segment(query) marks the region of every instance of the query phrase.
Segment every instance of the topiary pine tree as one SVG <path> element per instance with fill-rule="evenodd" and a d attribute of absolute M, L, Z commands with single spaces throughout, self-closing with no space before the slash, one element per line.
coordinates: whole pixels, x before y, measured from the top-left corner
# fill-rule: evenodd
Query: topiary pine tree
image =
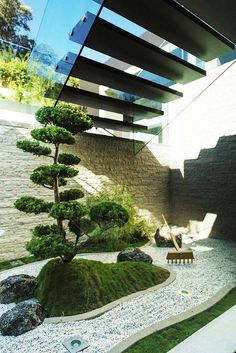
<path fill-rule="evenodd" d="M 32 239 L 26 244 L 26 249 L 32 253 L 37 257 L 42 258 L 60 256 L 63 262 L 70 262 L 77 252 L 78 241 L 81 234 L 80 227 L 80 221 L 88 212 L 87 208 L 77 200 L 83 197 L 84 193 L 79 189 L 71 189 L 60 192 L 60 187 L 67 184 L 67 179 L 76 176 L 78 171 L 71 166 L 80 164 L 80 158 L 71 154 L 65 153 L 59 153 L 61 143 L 71 145 L 75 143 L 75 135 L 84 131 L 92 127 L 92 120 L 79 108 L 67 104 L 57 107 L 44 107 L 38 110 L 36 114 L 37 121 L 43 125 L 43 127 L 32 130 L 30 135 L 37 141 L 29 141 L 25 140 L 17 142 L 17 147 L 26 152 L 29 152 L 37 156 L 44 156 L 52 159 L 52 164 L 40 166 L 34 170 L 30 177 L 31 181 L 53 191 L 54 198 L 53 202 L 47 202 L 39 198 L 28 196 L 24 196 L 16 200 L 15 207 L 19 210 L 28 213 L 38 214 L 44 212 L 56 220 L 56 224 L 50 225 L 39 225 L 34 228 Z M 69 221 L 71 230 L 76 229 L 76 236 L 73 242 L 68 240 L 66 236 L 65 225 L 65 221 Z M 54 145 L 53 150 L 41 144 L 40 142 Z"/>

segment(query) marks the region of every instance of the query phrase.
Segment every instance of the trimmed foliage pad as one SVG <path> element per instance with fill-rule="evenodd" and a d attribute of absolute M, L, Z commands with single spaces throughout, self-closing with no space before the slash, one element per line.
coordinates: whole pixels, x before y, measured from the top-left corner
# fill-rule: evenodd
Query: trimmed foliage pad
<path fill-rule="evenodd" d="M 132 293 L 143 290 L 163 282 L 169 277 L 169 271 L 150 264 L 125 262 L 119 263 L 106 264 L 97 261 L 81 260 L 74 260 L 68 264 L 64 264 L 60 259 L 55 259 L 48 262 L 41 271 L 38 277 L 38 287 L 36 295 L 39 301 L 48 311 L 51 316 L 73 315 L 90 311 Z"/>

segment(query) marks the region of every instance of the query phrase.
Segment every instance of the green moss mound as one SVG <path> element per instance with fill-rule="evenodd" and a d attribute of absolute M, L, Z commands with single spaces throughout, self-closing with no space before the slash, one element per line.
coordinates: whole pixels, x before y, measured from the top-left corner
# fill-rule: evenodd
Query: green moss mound
<path fill-rule="evenodd" d="M 96 261 L 82 260 L 74 260 L 68 264 L 64 264 L 59 259 L 55 259 L 48 262 L 41 271 L 38 277 L 39 284 L 37 289 L 36 296 L 41 304 L 49 311 L 50 316 L 54 316 L 73 315 L 90 311 L 127 295 L 150 287 L 161 283 L 169 277 L 169 271 L 150 264 L 142 263 L 125 262 L 108 264 Z"/>

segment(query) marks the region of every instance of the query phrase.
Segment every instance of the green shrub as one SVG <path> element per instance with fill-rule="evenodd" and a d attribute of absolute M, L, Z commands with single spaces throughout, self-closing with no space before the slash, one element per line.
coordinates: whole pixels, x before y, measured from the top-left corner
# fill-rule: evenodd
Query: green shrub
<path fill-rule="evenodd" d="M 41 259 L 46 259 L 51 257 L 55 257 L 59 256 L 65 258 L 67 262 L 74 257 L 74 246 L 73 242 L 67 240 L 62 238 L 60 234 L 51 233 L 51 234 L 46 235 L 39 237 L 33 235 L 30 241 L 26 243 L 26 250 L 34 254 L 35 257 Z"/>
<path fill-rule="evenodd" d="M 101 202 L 94 206 L 90 209 L 90 214 L 91 220 L 99 224 L 100 227 L 105 230 L 106 229 L 113 227 L 121 227 L 128 221 L 129 217 L 129 216 L 126 210 L 121 205 L 111 201 L 106 201 L 108 202 Z"/>
<path fill-rule="evenodd" d="M 72 167 L 61 164 L 55 164 L 51 165 L 46 165 L 36 168 L 32 175 L 38 173 L 40 173 L 41 176 L 46 178 L 49 177 L 55 178 L 59 177 L 66 178 L 71 178 L 77 175 L 78 173 L 78 171 Z"/>
<path fill-rule="evenodd" d="M 33 183 L 44 186 L 46 185 L 49 187 L 53 187 L 55 184 L 55 180 L 57 179 L 59 183 L 59 186 L 63 186 L 66 185 L 66 180 L 63 178 L 70 178 L 75 176 L 79 173 L 78 172 L 77 170 L 71 167 L 64 165 L 56 164 L 52 164 L 54 165 L 47 165 L 41 166 L 35 169 L 31 175 L 30 178 Z"/>
<path fill-rule="evenodd" d="M 38 214 L 44 212 L 48 213 L 50 210 L 53 204 L 54 203 L 45 202 L 44 200 L 33 197 L 28 196 L 24 196 L 20 198 L 16 200 L 16 201 L 14 204 L 15 208 L 16 208 L 20 211 L 22 211 L 26 213 L 31 213 Z"/>
<path fill-rule="evenodd" d="M 91 197 L 87 199 L 87 205 L 89 209 L 101 202 L 114 202 L 119 204 L 123 206 L 127 210 L 129 218 L 127 222 L 122 226 L 113 230 L 111 236 L 114 238 L 118 238 L 125 243 L 130 244 L 149 239 L 151 235 L 151 230 L 147 223 L 144 219 L 137 215 L 135 208 L 133 199 L 131 196 L 127 186 L 117 185 L 111 189 L 109 188 L 103 190 L 96 195 Z M 108 231 L 107 235 L 108 239 L 110 234 Z"/>
<path fill-rule="evenodd" d="M 70 220 L 79 219 L 85 215 L 86 215 L 87 211 L 87 210 L 86 206 L 75 201 L 71 201 L 67 202 L 61 202 L 57 204 L 54 204 L 50 212 L 50 216 L 57 219 L 64 220 Z"/>
<path fill-rule="evenodd" d="M 95 228 L 95 230 L 93 230 L 93 234 L 91 237 L 91 234 L 86 242 L 82 244 L 80 249 L 79 250 L 80 253 L 91 252 L 113 252 L 125 250 L 131 246 L 138 247 L 142 246 L 146 243 L 143 239 L 138 241 L 137 239 L 135 242 L 132 239 L 133 243 L 127 242 L 118 236 L 117 231 L 117 229 L 112 229 L 112 228 L 106 231 L 101 233 L 101 232 L 100 228 Z"/>
<path fill-rule="evenodd" d="M 78 157 L 71 154 L 65 153 L 61 154 L 60 154 L 58 158 L 58 163 L 64 164 L 67 165 L 76 165 L 80 163 L 81 159 Z"/>
<path fill-rule="evenodd" d="M 71 189 L 60 192 L 60 200 L 63 201 L 70 201 L 79 199 L 84 197 L 84 192 L 82 190 L 78 189 Z"/>
<path fill-rule="evenodd" d="M 54 104 L 54 101 L 45 97 L 45 93 L 47 89 L 53 87 L 55 91 L 57 87 L 54 78 L 55 74 L 53 69 L 47 68 L 46 71 L 45 77 L 38 76 L 38 72 L 41 68 L 40 63 L 36 63 L 36 61 L 33 65 L 31 61 L 29 66 L 29 55 L 18 55 L 11 50 L 1 50 L 0 55 L 0 86 L 8 88 L 13 90 L 13 94 L 10 98 L 14 100 L 19 102 L 32 104 L 39 105 L 47 105 Z"/>
<path fill-rule="evenodd" d="M 34 228 L 32 234 L 33 232 L 33 236 L 38 237 L 47 236 L 45 235 L 52 234 L 58 234 L 58 229 L 56 224 L 52 224 L 54 225 L 39 225 Z"/>
<path fill-rule="evenodd" d="M 23 141 L 17 141 L 17 146 L 18 148 L 23 150 L 23 151 L 32 153 L 33 154 L 38 156 L 43 155 L 50 155 L 51 153 L 51 149 L 47 147 L 42 146 L 38 143 L 40 142 L 31 141 L 27 141 L 25 140 Z"/>
<path fill-rule="evenodd" d="M 68 144 L 70 145 L 75 143 L 75 140 L 72 134 L 64 128 L 60 127 L 50 126 L 46 127 L 32 130 L 31 132 L 31 136 L 35 139 L 45 143 L 60 144 Z"/>
<path fill-rule="evenodd" d="M 92 121 L 79 107 L 63 103 L 58 108 L 50 107 L 46 107 L 42 108 L 37 111 L 36 116 L 37 121 L 43 124 L 49 124 L 56 125 L 67 130 L 74 135 L 89 129 L 92 127 Z"/>
<path fill-rule="evenodd" d="M 9 59 L 11 60 L 5 60 L 7 59 L 3 57 L 3 52 L 0 58 L 0 80 L 3 87 L 12 88 L 14 88 L 13 89 L 20 86 L 26 90 L 30 80 L 30 77 L 27 72 L 27 67 L 28 63 L 29 55 L 21 56 L 19 57 L 13 56 Z"/>

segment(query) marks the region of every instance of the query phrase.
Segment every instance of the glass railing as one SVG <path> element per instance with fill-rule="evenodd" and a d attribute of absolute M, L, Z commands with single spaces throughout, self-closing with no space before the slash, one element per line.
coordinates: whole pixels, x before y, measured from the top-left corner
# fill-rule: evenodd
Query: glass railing
<path fill-rule="evenodd" d="M 95 20 L 98 16 L 102 19 L 116 26 L 133 35 L 142 39 L 179 58 L 200 68 L 204 68 L 204 62 L 171 43 L 147 31 L 142 27 L 109 10 L 103 6 L 104 0 L 48 0 L 47 4 L 38 33 L 35 46 L 30 58 L 30 63 L 28 71 L 32 78 L 31 91 L 25 93 L 19 92 L 23 97 L 25 101 L 37 102 L 36 105 L 41 104 L 54 105 L 60 96 L 62 89 L 65 84 L 90 91 L 100 94 L 147 107 L 165 110 L 165 105 L 161 105 L 158 101 L 145 98 L 124 91 L 120 91 L 111 87 L 100 86 L 99 83 L 92 83 L 73 78 L 68 80 L 72 67 L 78 55 L 82 56 L 147 80 L 168 87 L 173 86 L 176 82 L 164 77 L 142 69 L 131 64 L 97 51 L 86 46 L 86 39 L 93 25 Z M 91 109 L 88 106 L 88 113 L 106 118 L 111 118 L 115 120 L 123 120 L 133 121 L 129 117 L 99 109 Z M 60 62 L 60 70 L 57 68 Z M 44 96 L 46 91 L 47 98 Z M 162 118 L 159 118 L 158 124 Z M 141 122 L 147 125 L 145 121 Z M 221 61 L 225 62 L 226 58 Z"/>
<path fill-rule="evenodd" d="M 71 66 L 69 65 L 63 74 L 56 72 L 56 68 L 60 60 L 69 52 L 75 53 L 75 59 L 82 49 L 82 48 L 87 35 L 93 23 L 92 21 L 88 24 L 85 32 L 83 28 L 82 42 L 76 43 L 70 40 L 70 36 L 73 29 L 80 19 L 83 19 L 85 13 L 89 11 L 93 16 L 94 21 L 95 19 L 102 5 L 102 1 L 82 0 L 48 0 L 48 2 L 41 24 L 34 49 L 32 53 L 29 68 L 30 72 L 35 72 L 47 82 L 47 94 L 52 101 L 49 103 L 56 102 L 60 94 L 62 88 L 68 78 Z"/>
<path fill-rule="evenodd" d="M 148 42 L 175 56 L 200 68 L 204 68 L 204 63 L 199 59 L 161 38 L 147 31 L 143 28 L 119 15 L 103 7 L 103 0 L 48 0 L 48 2 L 37 38 L 36 45 L 31 56 L 30 65 L 29 69 L 44 80 L 44 87 L 47 92 L 49 104 L 55 104 L 60 96 L 61 91 L 64 85 L 71 85 L 77 88 L 89 90 L 96 93 L 141 105 L 147 107 L 155 108 L 160 110 L 164 108 L 159 102 L 134 95 L 128 92 L 119 91 L 113 87 L 100 87 L 99 83 L 84 82 L 68 79 L 72 68 L 75 61 L 79 55 L 137 76 L 155 83 L 170 87 L 177 82 L 142 69 L 131 64 L 97 51 L 86 46 L 86 39 L 95 21 L 98 16 L 102 19 L 122 29 L 127 32 Z M 124 116 L 99 109 L 91 109 L 88 106 L 88 112 L 92 111 L 93 115 L 116 120 L 122 120 Z"/>
<path fill-rule="evenodd" d="M 64 83 L 66 82 L 71 68 L 76 57 L 79 53 L 89 58 L 109 65 L 109 61 L 113 61 L 113 66 L 115 67 L 113 58 L 101 53 L 98 53 L 86 47 L 82 50 L 86 38 L 100 10 L 101 10 L 99 17 L 115 25 L 136 36 L 155 44 L 159 41 L 161 43 L 166 42 L 162 49 L 187 61 L 189 60 L 196 65 L 202 67 L 202 63 L 193 59 L 189 54 L 158 37 L 149 33 L 143 28 L 107 9 L 102 7 L 102 1 L 98 0 L 85 0 L 81 1 L 73 0 L 62 0 L 59 2 L 56 0 L 49 0 L 44 15 L 37 38 L 35 47 L 31 56 L 31 61 L 30 70 L 36 71 L 38 75 L 45 78 L 48 82 L 49 87 L 51 82 L 51 89 L 50 94 L 56 100 Z M 175 82 L 162 77 L 140 69 L 138 75 L 151 81 L 163 84 L 169 86 Z M 57 64 L 68 52 L 74 53 L 74 58 L 72 62 L 64 62 L 64 70 L 62 74 L 55 71 Z M 75 38 L 69 37 L 73 29 L 79 34 L 79 38 Z M 132 66 L 127 63 L 127 67 Z M 123 96 L 125 98 L 125 91 Z"/>

